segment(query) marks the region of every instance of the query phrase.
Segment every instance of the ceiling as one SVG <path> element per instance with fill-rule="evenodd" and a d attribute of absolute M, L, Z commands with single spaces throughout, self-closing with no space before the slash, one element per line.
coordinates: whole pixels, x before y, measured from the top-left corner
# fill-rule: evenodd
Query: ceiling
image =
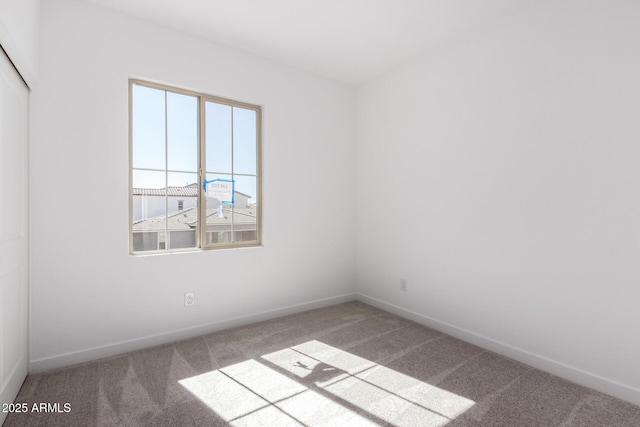
<path fill-rule="evenodd" d="M 350 84 L 359 84 L 420 57 L 439 45 L 461 37 L 470 36 L 516 11 L 530 0 L 227 0 L 83 0 L 197 36 L 243 51 Z"/>

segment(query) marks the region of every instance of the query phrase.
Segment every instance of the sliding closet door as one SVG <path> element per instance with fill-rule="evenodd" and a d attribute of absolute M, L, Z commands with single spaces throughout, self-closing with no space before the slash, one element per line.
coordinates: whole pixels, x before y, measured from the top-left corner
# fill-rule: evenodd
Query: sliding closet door
<path fill-rule="evenodd" d="M 27 142 L 28 90 L 2 50 L 0 50 L 0 405 L 13 401 L 27 373 L 28 350 L 27 345 L 28 300 L 27 202 L 28 193 L 27 172 Z M 0 425 L 7 415 L 0 410 Z"/>

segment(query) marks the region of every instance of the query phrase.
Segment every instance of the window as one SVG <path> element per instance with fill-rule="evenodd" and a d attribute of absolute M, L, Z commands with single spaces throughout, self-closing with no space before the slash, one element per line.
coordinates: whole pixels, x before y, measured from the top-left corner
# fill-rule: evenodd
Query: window
<path fill-rule="evenodd" d="M 261 240 L 260 145 L 261 107 L 137 80 L 130 80 L 130 249 L 131 253 L 162 252 L 179 250 L 221 248 L 259 245 Z"/>

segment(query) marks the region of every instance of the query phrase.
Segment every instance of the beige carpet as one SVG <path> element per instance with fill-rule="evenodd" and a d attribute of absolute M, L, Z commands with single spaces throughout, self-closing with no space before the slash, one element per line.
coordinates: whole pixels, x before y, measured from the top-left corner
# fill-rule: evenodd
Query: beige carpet
<path fill-rule="evenodd" d="M 15 401 L 29 408 L 28 413 L 10 413 L 3 426 L 214 426 L 219 425 L 310 426 L 421 426 L 640 426 L 640 407 L 625 402 L 545 373 L 359 302 L 352 302 L 285 317 L 158 347 L 28 377 Z"/>

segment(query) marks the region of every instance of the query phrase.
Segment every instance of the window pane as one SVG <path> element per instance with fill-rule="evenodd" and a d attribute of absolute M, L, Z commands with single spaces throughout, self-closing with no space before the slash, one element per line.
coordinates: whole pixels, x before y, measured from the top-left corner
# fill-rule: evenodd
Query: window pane
<path fill-rule="evenodd" d="M 169 172 L 168 177 L 169 186 L 167 189 L 167 203 L 168 211 L 167 220 L 168 238 L 167 249 L 189 248 L 196 247 L 197 243 L 196 239 L 198 220 L 197 197 L 198 189 L 197 174 Z M 180 201 L 182 201 L 182 210 L 180 207 Z"/>
<path fill-rule="evenodd" d="M 232 206 L 227 203 L 222 203 L 221 199 L 209 197 L 209 195 L 205 194 L 206 206 L 206 226 L 207 244 L 231 243 L 232 218 Z M 231 175 L 211 174 L 206 174 L 208 185 L 215 185 L 217 179 L 221 182 L 225 183 L 231 179 Z"/>
<path fill-rule="evenodd" d="M 234 238 L 234 242 L 240 242 L 253 241 L 257 240 L 257 192 L 257 182 L 256 177 L 236 176 L 236 197 L 234 207 L 234 218 L 233 222 Z"/>
<path fill-rule="evenodd" d="M 165 95 L 164 91 L 137 85 L 133 85 L 132 114 L 132 162 L 134 168 L 164 169 L 166 156 L 165 151 Z"/>
<path fill-rule="evenodd" d="M 232 136 L 231 131 L 232 127 L 231 114 L 232 108 L 229 106 L 210 102 L 206 102 L 206 171 L 210 172 L 231 173 L 231 158 Z"/>
<path fill-rule="evenodd" d="M 256 174 L 256 111 L 235 107 L 233 109 L 233 153 L 234 173 L 251 174 Z"/>
<path fill-rule="evenodd" d="M 141 251 L 158 250 L 161 243 L 160 233 L 164 233 L 166 225 L 166 191 L 162 189 L 134 188 L 133 193 L 133 210 L 134 214 L 132 227 L 133 235 L 133 251 Z"/>
<path fill-rule="evenodd" d="M 134 228 L 143 229 L 147 225 L 143 224 L 136 225 L 136 221 L 166 215 L 166 208 L 165 197 L 166 193 L 164 184 L 165 180 L 165 172 L 145 171 L 134 170 L 133 174 L 132 197 L 133 201 L 132 218 L 134 222 Z"/>
<path fill-rule="evenodd" d="M 133 251 L 143 251 L 158 250 L 160 245 L 159 232 L 164 232 L 166 224 L 166 196 L 165 183 L 166 177 L 164 172 L 146 171 L 133 170 L 132 207 L 132 211 Z"/>
<path fill-rule="evenodd" d="M 134 230 L 133 235 L 133 250 L 137 252 L 142 251 L 157 250 L 159 245 L 158 240 L 158 232 L 140 232 Z"/>
<path fill-rule="evenodd" d="M 236 204 L 237 207 L 242 207 L 240 203 L 247 202 L 244 204 L 255 204 L 258 202 L 257 197 L 257 182 L 256 177 L 250 176 L 241 176 L 235 175 Z"/>
<path fill-rule="evenodd" d="M 197 172 L 197 152 L 198 124 L 197 99 L 196 97 L 169 92 L 167 94 L 167 127 L 168 149 L 168 169 L 174 170 Z"/>

